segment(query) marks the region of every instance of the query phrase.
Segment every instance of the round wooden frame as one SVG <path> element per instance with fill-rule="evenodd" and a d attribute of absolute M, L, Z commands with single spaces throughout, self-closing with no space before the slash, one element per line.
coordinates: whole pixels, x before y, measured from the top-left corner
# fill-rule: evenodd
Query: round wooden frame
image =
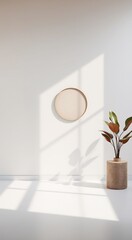
<path fill-rule="evenodd" d="M 88 103 L 87 104 L 87 99 L 83 92 L 80 90 L 76 88 L 65 88 L 56 95 L 54 102 L 54 104 L 56 112 L 61 119 L 68 121 L 75 121 L 79 119 L 83 116 L 86 111 Z M 70 92 L 68 93 L 68 91 L 71 91 L 74 93 L 75 90 L 75 95 L 73 100 L 72 95 Z M 72 99 L 67 99 L 66 93 L 67 95 L 67 93 L 70 94 Z M 74 105 L 71 105 L 72 101 Z M 80 105 L 79 107 L 79 111 L 78 109 L 78 105 Z M 69 102 L 66 102 L 66 98 L 67 100 Z M 74 112 L 74 108 L 75 106 L 75 110 Z M 77 96 L 78 93 L 78 98 Z M 64 104 L 63 102 L 64 100 Z"/>

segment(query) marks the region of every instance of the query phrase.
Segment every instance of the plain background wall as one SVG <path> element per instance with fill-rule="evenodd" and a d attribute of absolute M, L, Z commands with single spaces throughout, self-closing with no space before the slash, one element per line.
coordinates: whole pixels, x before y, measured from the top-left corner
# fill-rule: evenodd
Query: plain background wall
<path fill-rule="evenodd" d="M 96 0 L 92 1 L 86 0 L 65 0 L 67 1 L 53 0 L 44 1 L 38 0 L 34 1 L 28 0 L 19 1 L 13 0 L 1 0 L 0 5 L 0 123 L 0 175 L 42 175 L 49 176 L 50 179 L 56 179 L 60 176 L 104 176 L 106 159 L 113 159 L 113 150 L 100 136 L 99 129 L 104 128 L 103 120 L 107 118 L 108 111 L 112 110 L 117 113 L 122 124 L 124 119 L 132 115 L 131 97 L 132 81 L 132 69 L 131 65 L 132 53 L 132 0 L 114 0 L 110 1 L 104 0 Z M 84 116 L 78 121 L 72 123 L 68 123 L 60 120 L 55 113 L 53 104 L 55 95 L 65 87 L 77 87 L 84 92 L 88 100 L 88 109 Z M 132 144 L 130 141 L 127 146 L 124 146 L 121 156 L 129 161 L 129 175 L 132 175 Z"/>

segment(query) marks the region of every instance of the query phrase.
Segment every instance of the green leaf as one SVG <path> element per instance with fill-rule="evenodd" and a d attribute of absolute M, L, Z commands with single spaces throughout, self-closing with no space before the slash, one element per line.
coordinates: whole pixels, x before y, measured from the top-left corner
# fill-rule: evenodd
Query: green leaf
<path fill-rule="evenodd" d="M 112 121 L 112 112 L 109 112 L 109 120 Z"/>
<path fill-rule="evenodd" d="M 132 117 L 128 117 L 130 118 L 127 118 L 125 122 L 125 126 L 123 130 L 126 131 L 131 124 L 132 122 Z"/>
<path fill-rule="evenodd" d="M 132 136 L 129 136 L 129 137 L 121 139 L 118 141 L 124 144 L 128 142 L 131 137 L 132 139 Z"/>
<path fill-rule="evenodd" d="M 111 138 L 107 135 L 103 133 L 101 133 L 102 135 L 106 140 L 107 141 L 111 143 Z"/>
<path fill-rule="evenodd" d="M 109 112 L 109 117 L 110 121 L 112 121 L 114 123 L 119 125 L 118 119 L 117 116 L 114 112 Z"/>
<path fill-rule="evenodd" d="M 126 131 L 131 124 L 132 122 L 132 117 L 128 117 L 130 118 L 127 118 L 125 122 L 125 126 L 123 130 Z"/>
<path fill-rule="evenodd" d="M 105 122 L 107 126 L 109 126 L 109 122 L 105 121 L 103 122 Z"/>
<path fill-rule="evenodd" d="M 111 139 L 113 139 L 113 135 L 105 131 L 101 130 L 101 132 L 105 134 Z"/>
<path fill-rule="evenodd" d="M 130 132 L 123 137 L 123 139 L 128 137 L 132 132 L 131 130 Z"/>

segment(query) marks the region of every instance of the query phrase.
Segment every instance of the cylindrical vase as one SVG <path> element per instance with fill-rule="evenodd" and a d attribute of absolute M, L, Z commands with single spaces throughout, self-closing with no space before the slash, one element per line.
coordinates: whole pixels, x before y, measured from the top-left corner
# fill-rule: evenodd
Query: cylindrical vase
<path fill-rule="evenodd" d="M 117 158 L 116 160 L 116 158 L 113 160 L 108 160 L 107 163 L 107 188 L 112 189 L 118 189 L 118 190 L 127 188 L 127 161 L 122 160 Z"/>

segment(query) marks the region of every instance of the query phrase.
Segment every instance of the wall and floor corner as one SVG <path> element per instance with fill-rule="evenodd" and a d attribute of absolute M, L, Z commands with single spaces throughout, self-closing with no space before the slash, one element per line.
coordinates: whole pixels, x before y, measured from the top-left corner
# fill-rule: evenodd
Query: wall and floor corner
<path fill-rule="evenodd" d="M 107 159 L 113 158 L 112 148 L 103 141 L 98 130 L 104 128 L 103 121 L 106 117 L 109 110 L 114 110 L 118 115 L 122 123 L 124 119 L 132 114 L 131 100 L 130 100 L 132 85 L 132 70 L 131 66 L 132 50 L 132 1 L 128 0 L 106 1 L 107 0 L 86 1 L 82 0 L 76 1 L 61 1 L 57 0 L 45 1 L 24 1 L 0 1 L 0 28 L 1 32 L 0 43 L 0 172 L 1 178 L 20 176 L 32 178 L 44 176 L 50 179 L 57 179 L 60 177 L 68 177 L 74 180 L 74 176 L 95 177 L 103 177 L 105 173 L 105 164 Z M 53 104 L 53 100 L 56 94 L 65 87 L 76 87 L 82 90 L 88 98 L 88 109 L 85 115 L 78 121 L 71 123 L 66 123 L 58 119 L 54 111 Z M 132 164 L 131 159 L 132 153 L 131 142 L 122 150 L 122 158 L 127 159 L 129 163 L 129 175 L 132 176 Z"/>

